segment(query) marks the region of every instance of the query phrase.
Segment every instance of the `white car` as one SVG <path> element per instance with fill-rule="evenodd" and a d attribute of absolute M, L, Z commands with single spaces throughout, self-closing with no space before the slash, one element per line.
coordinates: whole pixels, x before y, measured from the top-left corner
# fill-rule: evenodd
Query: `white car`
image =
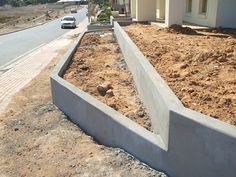
<path fill-rule="evenodd" d="M 73 8 L 69 11 L 72 13 L 77 13 L 77 9 L 75 8 Z"/>
<path fill-rule="evenodd" d="M 71 16 L 66 16 L 62 18 L 61 21 L 61 27 L 62 29 L 67 28 L 76 28 L 76 21 L 75 17 Z"/>

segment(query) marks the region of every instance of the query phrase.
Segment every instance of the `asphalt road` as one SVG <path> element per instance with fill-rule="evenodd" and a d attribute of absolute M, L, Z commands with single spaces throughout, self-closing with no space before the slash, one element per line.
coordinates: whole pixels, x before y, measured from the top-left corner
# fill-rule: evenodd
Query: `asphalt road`
<path fill-rule="evenodd" d="M 62 35 L 72 29 L 61 29 L 60 23 L 61 19 L 58 19 L 45 24 L 35 27 L 21 31 L 1 36 L 0 37 L 0 68 L 7 65 L 9 63 L 15 62 L 16 61 L 29 53 L 46 44 Z M 75 17 L 77 21 L 77 25 L 86 18 L 86 14 L 87 10 L 88 9 L 84 8 L 77 11 L 79 13 L 69 14 Z"/>

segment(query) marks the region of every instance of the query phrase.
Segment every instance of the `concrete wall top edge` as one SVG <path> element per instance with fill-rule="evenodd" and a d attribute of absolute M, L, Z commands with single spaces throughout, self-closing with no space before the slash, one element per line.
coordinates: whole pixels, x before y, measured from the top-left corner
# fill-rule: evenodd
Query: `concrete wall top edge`
<path fill-rule="evenodd" d="M 229 136 L 236 139 L 236 126 L 228 124 L 228 123 L 222 121 L 209 116 L 203 114 L 199 112 L 192 110 L 193 109 L 183 108 L 185 109 L 175 110 L 171 110 L 171 112 L 174 112 L 185 117 L 187 119 L 189 119 L 197 123 L 202 126 L 204 126 L 221 133 Z"/>

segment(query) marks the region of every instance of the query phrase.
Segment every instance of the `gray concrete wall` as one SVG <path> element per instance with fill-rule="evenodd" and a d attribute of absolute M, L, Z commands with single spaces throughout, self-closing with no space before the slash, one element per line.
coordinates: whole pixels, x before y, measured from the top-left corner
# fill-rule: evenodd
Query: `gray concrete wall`
<path fill-rule="evenodd" d="M 171 176 L 186 177 L 198 177 L 205 176 L 209 177 L 224 176 L 236 177 L 236 155 L 235 151 L 236 147 L 236 127 L 202 114 L 186 108 L 182 104 L 170 89 L 133 42 L 119 25 L 118 23 L 114 23 L 114 30 L 123 54 L 130 70 L 133 76 L 141 98 L 151 114 L 152 125 L 156 128 L 162 139 L 166 143 L 168 150 L 162 164 L 166 164 L 162 170 L 167 171 Z"/>
<path fill-rule="evenodd" d="M 70 120 L 78 125 L 87 133 L 95 138 L 99 142 L 108 146 L 121 148 L 127 151 L 139 159 L 146 163 L 151 165 L 155 164 L 154 168 L 162 167 L 164 160 L 161 160 L 165 154 L 165 150 L 160 136 L 155 134 L 148 131 L 147 130 L 106 105 L 84 92 L 57 76 L 55 74 L 51 79 L 51 83 L 53 100 L 54 104 L 60 108 L 70 119 Z"/>
<path fill-rule="evenodd" d="M 225 123 L 183 107 L 181 103 L 159 75 L 130 39 L 120 26 L 115 21 L 115 32 L 126 61 L 134 77 L 136 85 L 145 105 L 151 113 L 152 120 L 160 134 L 155 134 L 148 131 L 142 127 L 111 108 L 61 78 L 61 77 L 71 60 L 73 54 L 83 34 L 79 36 L 78 40 L 74 42 L 63 58 L 55 68 L 51 76 L 51 84 L 53 101 L 73 122 L 77 124 L 86 132 L 92 136 L 98 141 L 109 146 L 122 148 L 149 165 L 154 168 L 165 172 L 172 177 L 215 177 L 220 176 L 235 177 L 236 171 L 236 127 Z"/>
<path fill-rule="evenodd" d="M 150 115 L 152 124 L 154 131 L 161 135 L 162 139 L 168 148 L 169 126 L 169 111 L 171 108 L 175 110 L 183 107 L 182 104 L 175 95 L 165 82 L 151 65 L 141 52 L 124 31 L 119 25 L 119 24 L 115 22 L 114 29 L 117 39 L 125 59 L 135 81 L 136 86 L 138 90 L 142 100 L 147 108 Z"/>
<path fill-rule="evenodd" d="M 129 21 L 131 22 L 127 21 L 118 21 L 119 25 L 122 26 L 127 26 L 133 24 L 135 22 Z"/>
<path fill-rule="evenodd" d="M 110 23 L 113 27 L 114 25 L 114 21 L 117 21 L 118 22 L 120 26 L 125 26 L 129 25 L 133 23 L 132 18 L 128 17 L 116 17 L 110 16 Z"/>
<path fill-rule="evenodd" d="M 178 174 L 178 176 L 197 177 L 236 177 L 236 152 L 235 154 L 236 146 L 236 127 L 225 123 L 210 117 L 194 111 L 185 108 L 180 110 L 171 110 L 170 115 L 169 139 L 168 156 L 168 165 L 172 167 L 167 171 L 171 174 Z"/>
<path fill-rule="evenodd" d="M 108 146 L 122 148 L 142 161 L 157 169 L 166 166 L 161 162 L 165 162 L 164 158 L 166 149 L 160 135 L 152 133 L 108 106 L 64 80 L 61 77 L 69 64 L 79 42 L 84 33 L 83 32 L 71 46 L 60 62 L 57 65 L 51 75 L 51 87 L 53 103 L 70 118 L 71 121 L 77 124 L 87 133 L 95 138 L 99 142 Z"/>
<path fill-rule="evenodd" d="M 105 29 L 103 30 L 108 29 L 110 29 L 114 26 L 110 25 L 96 24 L 92 24 L 94 25 L 88 25 L 87 28 L 89 30 L 98 30 L 96 29 L 100 30 Z"/>

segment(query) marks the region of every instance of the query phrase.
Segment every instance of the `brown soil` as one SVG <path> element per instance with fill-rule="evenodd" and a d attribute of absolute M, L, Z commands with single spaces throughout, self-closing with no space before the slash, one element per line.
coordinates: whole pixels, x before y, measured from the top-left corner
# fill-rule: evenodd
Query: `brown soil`
<path fill-rule="evenodd" d="M 236 34 L 236 30 L 215 30 L 197 31 L 187 28 L 181 28 L 178 26 L 173 26 L 168 29 L 162 29 L 155 25 L 147 25 L 135 24 L 124 28 L 126 31 L 162 77 L 168 84 L 185 106 L 192 109 L 211 116 L 231 124 L 236 125 L 236 40 L 234 34 Z"/>
<path fill-rule="evenodd" d="M 49 75 L 52 69 L 58 61 L 57 57 L 49 66 L 26 87 L 16 95 L 7 109 L 5 114 L 0 116 L 0 176 L 9 177 L 40 177 L 45 176 L 56 177 L 60 176 L 81 177 L 91 176 L 98 177 L 126 176 L 135 177 L 137 176 L 144 177 L 152 176 L 161 177 L 167 176 L 148 167 L 120 149 L 109 148 L 98 144 L 89 136 L 84 133 L 81 129 L 70 122 L 65 115 L 56 108 L 52 103 L 51 97 Z M 60 51 L 60 58 L 66 51 Z"/>
<path fill-rule="evenodd" d="M 82 40 L 81 43 L 73 57 L 72 63 L 64 75 L 64 79 L 86 92 L 87 92 L 103 102 L 136 122 L 149 130 L 150 130 L 151 126 L 148 115 L 144 107 L 138 97 L 133 82 L 132 77 L 127 69 L 122 55 L 120 51 L 119 47 L 114 38 L 112 32 L 100 32 L 98 33 L 90 33 L 85 35 Z M 103 84 L 110 84 L 110 88 L 108 93 L 99 91 L 98 85 L 99 86 Z"/>
<path fill-rule="evenodd" d="M 77 6 L 69 6 L 64 9 L 50 9 L 45 5 L 28 5 L 30 6 L 23 7 L 11 8 L 7 9 L 1 8 L 0 11 L 0 34 L 2 34 L 19 30 L 34 26 L 40 24 L 48 22 L 48 21 L 53 20 L 62 16 L 69 13 L 71 8 L 74 7 L 74 8 Z M 48 12 L 48 16 L 46 15 Z M 81 8 L 80 6 L 78 9 Z"/>
<path fill-rule="evenodd" d="M 169 33 L 173 33 L 178 34 L 180 33 L 181 34 L 196 35 L 197 33 L 196 31 L 188 27 L 183 27 L 180 25 L 172 25 L 168 28 L 165 28 L 164 30 Z"/>

